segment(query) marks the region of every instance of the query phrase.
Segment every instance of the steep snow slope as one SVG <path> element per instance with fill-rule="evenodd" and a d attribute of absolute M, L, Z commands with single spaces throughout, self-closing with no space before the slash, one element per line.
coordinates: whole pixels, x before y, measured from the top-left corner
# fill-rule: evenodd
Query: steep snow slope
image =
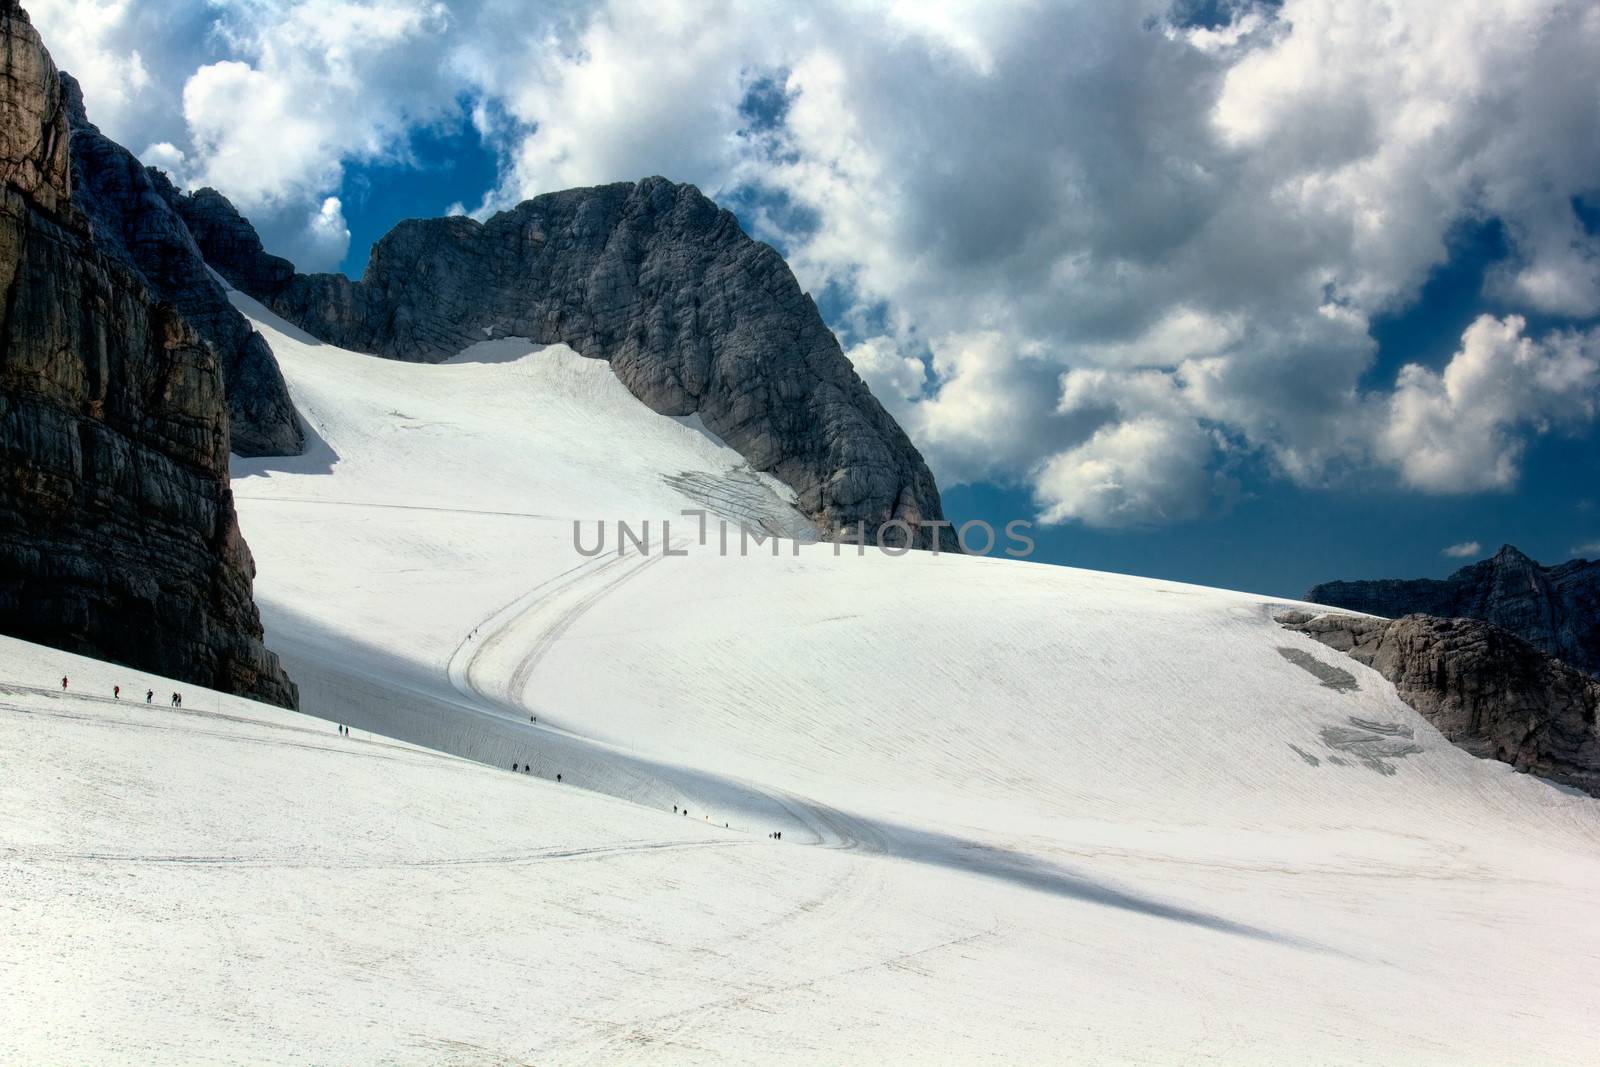
<path fill-rule="evenodd" d="M 678 512 L 707 503 L 793 533 L 800 523 L 776 487 L 693 426 L 651 414 L 604 367 L 564 351 L 497 341 L 438 367 L 391 363 L 320 346 L 238 298 L 266 334 L 319 444 L 298 460 L 237 461 L 235 487 L 271 645 L 283 654 L 309 713 L 486 762 L 485 768 L 378 739 L 345 741 L 307 717 L 224 708 L 250 720 L 183 734 L 188 718 L 23 690 L 3 698 L 6 810 L 31 810 L 26 826 L 4 830 L 23 920 L 3 963 L 26 1024 L 0 1038 L 0 1054 L 63 1048 L 96 1058 L 449 1062 L 1470 1062 L 1586 1062 L 1600 1033 L 1590 977 L 1600 952 L 1600 805 L 1453 750 L 1374 673 L 1275 625 L 1263 597 L 1018 562 L 811 548 L 724 558 Z M 651 553 L 579 555 L 571 520 L 653 520 Z M 59 654 L 11 648 L 9 678 L 58 675 Z M 94 982 L 50 1002 L 102 944 Z M 688 556 L 661 555 L 662 519 Z"/>

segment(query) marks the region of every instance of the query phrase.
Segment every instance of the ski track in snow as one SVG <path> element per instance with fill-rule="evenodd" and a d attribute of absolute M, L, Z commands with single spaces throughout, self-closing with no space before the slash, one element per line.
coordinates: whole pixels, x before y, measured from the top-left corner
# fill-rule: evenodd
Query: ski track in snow
<path fill-rule="evenodd" d="M 302 687 L 303 714 L 291 713 L 0 638 L 0 982 L 8 992 L 0 1062 L 186 1063 L 1009 1063 L 1013 1062 L 1586 1063 L 1600 1038 L 1591 974 L 1600 957 L 1600 804 L 1455 751 L 1372 671 L 1272 623 L 1272 598 L 1008 561 L 761 546 L 749 558 L 720 558 L 680 513 L 694 507 L 796 533 L 808 526 L 778 486 L 689 420 L 657 417 L 626 393 L 604 364 L 513 340 L 486 343 L 439 367 L 383 361 L 318 344 L 237 296 L 273 347 L 311 433 L 306 457 L 235 461 L 234 483 L 270 644 Z M 652 556 L 577 553 L 573 521 L 654 521 Z M 185 692 L 183 709 L 142 703 L 144 689 Z M 688 557 L 660 555 L 664 519 Z"/>

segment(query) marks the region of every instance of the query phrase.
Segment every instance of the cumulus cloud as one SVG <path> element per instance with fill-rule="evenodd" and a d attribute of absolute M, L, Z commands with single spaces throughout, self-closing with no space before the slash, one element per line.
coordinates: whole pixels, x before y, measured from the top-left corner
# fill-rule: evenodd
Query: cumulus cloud
<path fill-rule="evenodd" d="M 1479 555 L 1481 551 L 1481 544 L 1477 541 L 1467 541 L 1448 546 L 1441 551 L 1442 555 L 1452 558 L 1473 558 Z"/>
<path fill-rule="evenodd" d="M 170 88 L 146 62 L 145 55 L 153 46 L 159 47 L 160 35 L 156 24 L 130 0 L 34 0 L 26 6 L 47 42 L 57 66 L 78 77 L 87 100 L 92 101 L 96 120 L 104 127 L 121 130 L 137 119 L 148 121 L 158 101 Z M 160 102 L 170 104 L 170 95 Z"/>
<path fill-rule="evenodd" d="M 1098 429 L 1084 444 L 1055 455 L 1042 466 L 1035 480 L 1041 520 L 1050 524 L 1074 520 L 1100 526 L 1144 525 L 1195 518 L 1204 512 L 1208 502 L 1207 469 L 1213 443 L 1194 423 L 1141 416 Z"/>
<path fill-rule="evenodd" d="M 665 173 L 736 205 L 759 235 L 783 246 L 804 286 L 831 298 L 850 358 L 927 454 L 943 483 L 990 478 L 1029 485 L 1049 521 L 1109 524 L 1183 520 L 1212 507 L 1241 455 L 1302 486 L 1387 477 L 1426 491 L 1496 490 L 1516 481 L 1530 435 L 1583 423 L 1593 412 L 1574 398 L 1593 366 L 1589 335 L 1560 328 L 1536 336 L 1508 311 L 1580 321 L 1600 313 L 1600 241 L 1580 209 L 1600 197 L 1600 96 L 1575 72 L 1600 67 L 1600 8 L 1580 0 L 1463 0 L 1449 4 L 1340 0 L 1227 3 L 1221 24 L 1186 25 L 1170 0 L 808 4 L 618 0 L 530 7 L 501 0 L 352 0 L 160 5 L 173 26 L 204 22 L 195 44 L 174 46 L 141 8 L 98 0 L 34 0 L 52 43 L 72 37 L 79 11 L 96 16 L 75 44 L 92 111 L 124 142 L 171 145 L 174 165 L 250 204 L 276 244 L 327 257 L 340 227 L 322 216 L 347 161 L 403 157 L 407 129 L 465 113 L 503 153 L 501 180 L 474 215 L 550 189 Z M 1374 376 L 1373 320 L 1413 303 L 1459 225 L 1495 220 L 1508 251 L 1487 282 L 1499 318 L 1474 324 L 1449 367 L 1407 366 L 1397 377 Z M 182 118 L 177 131 L 153 118 L 162 99 Z"/>
<path fill-rule="evenodd" d="M 1499 319 L 1486 315 L 1477 319 L 1463 335 L 1462 346 L 1440 373 L 1413 363 L 1404 367 L 1390 399 L 1380 442 L 1379 453 L 1397 466 L 1406 484 L 1425 491 L 1450 492 L 1511 488 L 1518 476 L 1528 434 L 1585 423 L 1594 417 L 1600 380 L 1600 330 L 1554 332 L 1539 342 L 1524 336 L 1525 320 L 1517 315 Z"/>
<path fill-rule="evenodd" d="M 405 160 L 413 128 L 460 118 L 461 79 L 443 72 L 452 13 L 438 0 L 355 0 L 331 3 L 273 1 L 228 7 L 208 4 L 137 5 L 79 0 L 37 0 L 29 5 L 60 65 L 80 75 L 91 116 L 109 136 L 131 146 L 147 145 L 145 161 L 169 169 L 184 186 L 216 186 L 255 222 L 269 248 L 292 257 L 305 270 L 336 266 L 349 243 L 337 199 L 346 162 Z M 153 50 L 165 64 L 135 77 L 129 64 Z M 86 11 L 95 15 L 86 28 L 81 23 Z M 208 58 L 220 49 L 227 58 Z"/>
<path fill-rule="evenodd" d="M 327 197 L 315 210 L 309 213 L 301 226 L 297 228 L 285 246 L 287 255 L 296 263 L 313 263 L 336 264 L 344 258 L 350 244 L 350 232 L 344 216 L 342 203 L 338 197 Z"/>

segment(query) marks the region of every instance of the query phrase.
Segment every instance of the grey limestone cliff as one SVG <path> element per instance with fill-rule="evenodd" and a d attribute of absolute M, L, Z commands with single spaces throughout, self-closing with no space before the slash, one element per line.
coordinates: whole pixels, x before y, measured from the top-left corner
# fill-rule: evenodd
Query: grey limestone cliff
<path fill-rule="evenodd" d="M 863 521 L 870 535 L 884 521 L 901 520 L 917 530 L 915 545 L 956 549 L 952 532 L 929 525 L 944 519 L 935 480 L 911 442 L 858 377 L 814 305 L 775 249 L 747 237 L 734 217 L 689 185 L 653 179 L 541 195 L 482 223 L 464 216 L 402 222 L 376 244 L 362 282 L 335 275 L 299 275 L 286 261 L 267 255 L 250 226 L 218 193 L 204 189 L 176 203 L 209 263 L 234 285 L 317 337 L 343 347 L 405 360 L 440 361 L 485 338 L 519 336 L 541 343 L 565 343 L 583 355 L 607 360 L 622 384 L 652 409 L 668 415 L 694 414 L 758 470 L 771 473 L 796 491 L 800 508 L 829 535 Z M 897 544 L 903 533 L 891 527 L 883 541 Z"/>
<path fill-rule="evenodd" d="M 179 196 L 164 173 L 143 166 L 130 152 L 103 135 L 88 119 L 77 83 L 64 73 L 61 78 L 67 101 L 74 204 L 90 219 L 97 249 L 136 271 L 159 298 L 172 304 L 216 352 L 221 365 L 229 414 L 231 451 L 246 456 L 301 454 L 305 444 L 302 428 L 285 383 L 267 343 L 229 302 L 223 287 L 208 268 L 185 223 L 172 206 Z"/>
<path fill-rule="evenodd" d="M 1545 568 L 1509 544 L 1488 559 L 1464 567 L 1445 579 L 1341 581 L 1316 585 L 1304 598 L 1311 602 L 1389 618 L 1415 613 L 1444 617 L 1465 617 L 1491 622 L 1591 675 L 1600 675 L 1600 561 L 1577 560 Z"/>
<path fill-rule="evenodd" d="M 1473 754 L 1504 761 L 1524 771 L 1600 796 L 1600 732 L 1596 726 L 1600 700 L 1600 683 L 1499 627 L 1478 620 L 1412 615 L 1392 620 L 1331 613 L 1316 615 L 1294 611 L 1279 617 L 1280 624 L 1346 653 L 1392 681 L 1401 697 L 1440 730 L 1448 740 Z"/>
<path fill-rule="evenodd" d="M 158 299 L 138 272 L 97 246 L 90 222 L 74 201 L 70 177 L 67 104 L 52 61 L 17 0 L 0 1 L 0 293 L 0 630 L 14 636 L 284 705 L 295 704 L 296 690 L 264 643 L 252 594 L 253 562 L 241 536 L 228 483 L 228 420 L 217 356 L 172 304 Z"/>

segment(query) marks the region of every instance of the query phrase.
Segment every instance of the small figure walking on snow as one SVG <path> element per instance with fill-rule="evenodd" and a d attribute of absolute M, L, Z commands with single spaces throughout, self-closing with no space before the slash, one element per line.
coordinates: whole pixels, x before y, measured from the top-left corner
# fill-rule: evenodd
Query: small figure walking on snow
<path fill-rule="evenodd" d="M 120 686 L 116 685 L 114 688 L 114 699 L 120 699 Z"/>
<path fill-rule="evenodd" d="M 65 675 L 62 679 L 62 689 L 63 691 L 67 690 L 68 686 L 68 679 Z"/>
<path fill-rule="evenodd" d="M 562 776 L 559 772 L 556 776 L 556 780 L 558 783 L 562 782 Z"/>
<path fill-rule="evenodd" d="M 146 700 L 147 704 L 152 703 L 153 699 L 153 690 L 147 690 Z"/>

